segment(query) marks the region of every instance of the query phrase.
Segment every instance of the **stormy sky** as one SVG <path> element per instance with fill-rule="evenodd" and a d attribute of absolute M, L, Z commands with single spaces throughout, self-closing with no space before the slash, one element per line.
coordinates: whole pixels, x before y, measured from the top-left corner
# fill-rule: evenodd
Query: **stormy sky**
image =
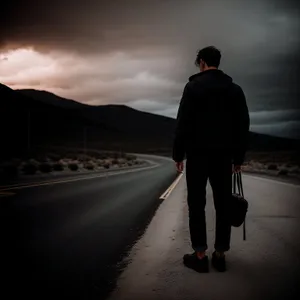
<path fill-rule="evenodd" d="M 251 116 L 251 130 L 258 132 L 300 138 L 300 107 L 298 83 L 300 76 L 299 66 L 300 34 L 300 6 L 297 1 L 261 0 L 242 1 L 238 0 L 126 0 L 104 1 L 96 0 L 74 1 L 61 0 L 43 1 L 15 1 L 11 0 L 1 10 L 4 16 L 0 21 L 0 82 L 14 88 L 31 88 L 50 91 L 62 96 L 93 105 L 104 104 L 125 104 L 138 109 L 168 116 L 176 117 L 178 106 L 184 86 L 189 76 L 199 71 L 194 64 L 198 49 L 213 44 L 222 51 L 221 69 L 228 74 L 243 88 L 246 95 Z"/>

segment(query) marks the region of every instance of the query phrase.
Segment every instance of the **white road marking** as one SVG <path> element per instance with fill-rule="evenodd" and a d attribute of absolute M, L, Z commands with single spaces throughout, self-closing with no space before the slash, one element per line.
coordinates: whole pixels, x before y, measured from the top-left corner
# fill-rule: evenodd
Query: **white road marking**
<path fill-rule="evenodd" d="M 159 199 L 162 200 L 168 199 L 167 198 L 171 193 L 177 185 L 182 177 L 184 173 L 182 172 L 175 180 L 170 186 L 161 196 Z"/>
<path fill-rule="evenodd" d="M 80 181 L 81 180 L 86 180 L 104 177 L 114 176 L 117 175 L 129 173 L 141 171 L 154 168 L 160 165 L 156 164 L 154 165 L 137 169 L 127 170 L 126 171 L 110 172 L 102 173 L 98 175 L 93 176 L 89 176 L 79 177 L 62 180 L 57 180 L 42 182 L 32 183 L 20 185 L 15 185 L 3 187 L 0 188 L 0 194 L 4 191 L 13 190 L 19 190 L 21 189 L 34 187 L 41 186 L 51 185 L 64 183 Z"/>

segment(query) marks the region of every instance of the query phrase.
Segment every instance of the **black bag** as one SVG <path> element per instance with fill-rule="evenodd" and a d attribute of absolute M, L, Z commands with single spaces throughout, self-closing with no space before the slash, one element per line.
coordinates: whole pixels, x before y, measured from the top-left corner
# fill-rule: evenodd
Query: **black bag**
<path fill-rule="evenodd" d="M 242 181 L 242 176 L 241 172 L 237 172 L 239 173 L 234 173 L 233 178 L 233 191 L 230 204 L 230 208 L 229 212 L 230 220 L 231 225 L 235 227 L 240 227 L 243 223 L 243 237 L 244 241 L 246 239 L 246 235 L 245 220 L 248 209 L 248 202 L 244 197 Z M 238 194 L 236 188 L 236 186 L 238 189 Z"/>

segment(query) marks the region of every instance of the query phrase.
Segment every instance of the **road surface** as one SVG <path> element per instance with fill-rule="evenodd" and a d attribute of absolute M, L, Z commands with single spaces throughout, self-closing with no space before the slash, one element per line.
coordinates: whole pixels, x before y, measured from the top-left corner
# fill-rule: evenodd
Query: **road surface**
<path fill-rule="evenodd" d="M 259 177 L 244 175 L 244 193 L 249 202 L 249 210 L 247 218 L 247 240 L 243 240 L 242 228 L 233 228 L 232 233 L 231 250 L 227 253 L 228 271 L 220 274 L 211 268 L 209 274 L 200 274 L 184 267 L 182 263 L 182 255 L 191 252 L 188 223 L 188 211 L 186 203 L 186 183 L 184 177 L 166 200 L 161 204 L 145 234 L 133 248 L 128 258 L 130 263 L 118 280 L 117 288 L 111 296 L 109 300 L 133 300 L 137 299 L 150 300 L 206 300 L 235 299 L 239 300 L 300 299 L 300 186 Z M 211 189 L 208 184 L 206 213 L 208 236 L 209 258 L 213 250 L 215 223 L 215 214 L 213 205 Z"/>
<path fill-rule="evenodd" d="M 28 184 L 18 187 L 0 189 L 0 225 L 1 248 L 0 252 L 1 274 L 1 299 L 23 298 L 36 299 L 60 298 L 69 299 L 104 299 L 113 287 L 115 279 L 124 266 L 119 263 L 126 254 L 132 245 L 143 232 L 161 201 L 159 197 L 175 179 L 176 173 L 173 162 L 169 159 L 150 157 L 155 164 L 141 170 L 106 176 L 101 175 L 94 175 L 89 177 L 62 179 L 55 183 L 33 184 Z"/>

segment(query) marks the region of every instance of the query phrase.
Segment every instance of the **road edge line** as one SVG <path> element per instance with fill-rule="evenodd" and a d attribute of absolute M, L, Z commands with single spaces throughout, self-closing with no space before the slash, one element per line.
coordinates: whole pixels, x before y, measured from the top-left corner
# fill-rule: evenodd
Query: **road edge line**
<path fill-rule="evenodd" d="M 170 195 L 177 185 L 182 177 L 184 173 L 182 172 L 173 182 L 167 189 L 160 197 L 159 199 L 162 200 L 166 200 L 168 197 Z"/>
<path fill-rule="evenodd" d="M 99 173 L 98 175 L 90 176 L 77 176 L 73 178 L 69 178 L 64 180 L 60 180 L 48 181 L 38 183 L 23 185 L 11 187 L 3 188 L 0 189 L 0 193 L 12 190 L 19 190 L 27 188 L 37 187 L 40 186 L 44 186 L 74 182 L 83 180 L 87 180 L 106 177 L 114 176 L 124 174 L 142 171 L 155 168 L 159 166 L 160 165 L 156 164 L 150 166 L 139 168 L 124 170 L 113 172 L 109 172 Z"/>

